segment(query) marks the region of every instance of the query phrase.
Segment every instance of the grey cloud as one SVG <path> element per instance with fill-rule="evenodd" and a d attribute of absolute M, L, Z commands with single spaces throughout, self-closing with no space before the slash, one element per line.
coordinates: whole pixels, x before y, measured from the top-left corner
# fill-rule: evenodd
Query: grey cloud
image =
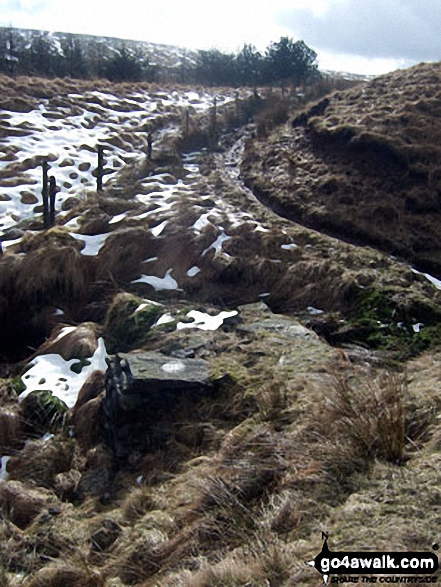
<path fill-rule="evenodd" d="M 348 0 L 344 3 L 338 2 L 324 15 L 320 17 L 305 9 L 293 11 L 287 11 L 280 15 L 280 23 L 292 29 L 293 33 L 300 37 L 309 45 L 316 49 L 347 54 L 352 54 L 372 58 L 388 58 L 418 61 L 441 60 L 441 35 L 439 29 L 441 18 L 441 2 L 437 0 Z"/>
<path fill-rule="evenodd" d="M 3 2 L 2 12 L 5 14 L 10 13 L 24 13 L 33 15 L 38 13 L 44 10 L 48 7 L 49 0 L 35 0 L 31 3 L 28 2 L 26 3 L 21 0 L 2 0 Z"/>

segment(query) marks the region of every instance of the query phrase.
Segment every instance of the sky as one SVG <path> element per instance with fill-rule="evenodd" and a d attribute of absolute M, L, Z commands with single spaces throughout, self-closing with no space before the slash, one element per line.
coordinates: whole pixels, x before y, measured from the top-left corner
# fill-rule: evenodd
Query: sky
<path fill-rule="evenodd" d="M 214 48 L 233 52 L 240 49 L 247 42 L 262 51 L 272 42 L 286 35 L 295 41 L 301 39 L 318 54 L 319 68 L 365 74 L 380 74 L 422 62 L 441 60 L 441 35 L 438 30 L 441 19 L 441 0 L 0 0 L 0 26 L 5 26 L 108 36 L 181 46 L 190 49 L 205 49 Z"/>

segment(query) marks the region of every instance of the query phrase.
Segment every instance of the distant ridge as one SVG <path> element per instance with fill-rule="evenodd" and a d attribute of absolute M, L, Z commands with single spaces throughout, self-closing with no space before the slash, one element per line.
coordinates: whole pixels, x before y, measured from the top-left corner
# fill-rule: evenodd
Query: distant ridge
<path fill-rule="evenodd" d="M 65 51 L 64 47 L 74 45 L 82 50 L 87 58 L 95 58 L 91 54 L 98 52 L 101 48 L 103 60 L 109 59 L 124 48 L 130 57 L 147 60 L 150 66 L 156 69 L 157 81 L 175 81 L 188 82 L 188 70 L 196 65 L 198 52 L 178 46 L 99 35 L 89 35 L 85 34 L 10 27 L 0 27 L 0 72 L 9 73 L 8 69 L 18 59 L 13 57 L 11 49 L 19 52 L 30 48 L 32 43 L 42 39 L 48 46 L 53 55 L 63 56 Z M 351 73 L 342 71 L 320 70 L 323 75 L 330 78 L 352 81 L 369 81 L 376 76 Z"/>

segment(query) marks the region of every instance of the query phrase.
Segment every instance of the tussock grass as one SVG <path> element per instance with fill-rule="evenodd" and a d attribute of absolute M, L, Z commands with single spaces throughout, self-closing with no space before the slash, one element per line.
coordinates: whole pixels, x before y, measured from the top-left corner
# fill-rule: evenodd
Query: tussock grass
<path fill-rule="evenodd" d="M 367 461 L 377 458 L 396 463 L 402 462 L 406 443 L 406 421 L 405 412 L 406 390 L 406 381 L 404 376 L 389 372 L 381 374 L 374 378 L 359 382 L 352 382 L 338 374 L 333 374 L 331 392 L 326 399 L 325 406 L 325 420 L 335 432 L 337 426 L 339 436 L 347 439 L 355 455 Z"/>

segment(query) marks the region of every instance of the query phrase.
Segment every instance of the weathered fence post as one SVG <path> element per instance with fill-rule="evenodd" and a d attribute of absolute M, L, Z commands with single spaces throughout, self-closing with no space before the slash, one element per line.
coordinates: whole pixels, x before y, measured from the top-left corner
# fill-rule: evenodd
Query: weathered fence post
<path fill-rule="evenodd" d="M 98 157 L 97 180 L 97 192 L 101 192 L 103 189 L 104 163 L 105 165 L 104 156 L 104 146 L 100 145 L 97 146 Z"/>
<path fill-rule="evenodd" d="M 240 106 L 239 95 L 239 91 L 236 90 L 235 93 L 235 111 L 236 125 L 239 126 L 240 124 Z"/>
<path fill-rule="evenodd" d="M 147 136 L 147 144 L 148 148 L 147 152 L 148 160 L 151 160 L 152 158 L 152 153 L 153 137 L 152 132 L 149 132 Z"/>
<path fill-rule="evenodd" d="M 55 204 L 57 189 L 56 179 L 53 175 L 49 179 L 49 223 L 50 227 L 54 226 L 55 222 Z"/>
<path fill-rule="evenodd" d="M 185 116 L 185 134 L 188 135 L 189 133 L 189 122 L 190 116 L 189 109 L 187 108 Z"/>
<path fill-rule="evenodd" d="M 217 140 L 217 99 L 216 95 L 213 99 L 213 108 L 211 109 L 210 132 L 209 130 L 210 136 L 209 138 L 210 142 L 210 148 L 214 148 L 216 144 Z"/>
<path fill-rule="evenodd" d="M 49 188 L 48 190 L 49 184 L 48 173 L 49 167 L 48 163 L 45 159 L 42 164 L 42 187 L 43 211 L 43 218 L 44 228 L 49 228 Z"/>

